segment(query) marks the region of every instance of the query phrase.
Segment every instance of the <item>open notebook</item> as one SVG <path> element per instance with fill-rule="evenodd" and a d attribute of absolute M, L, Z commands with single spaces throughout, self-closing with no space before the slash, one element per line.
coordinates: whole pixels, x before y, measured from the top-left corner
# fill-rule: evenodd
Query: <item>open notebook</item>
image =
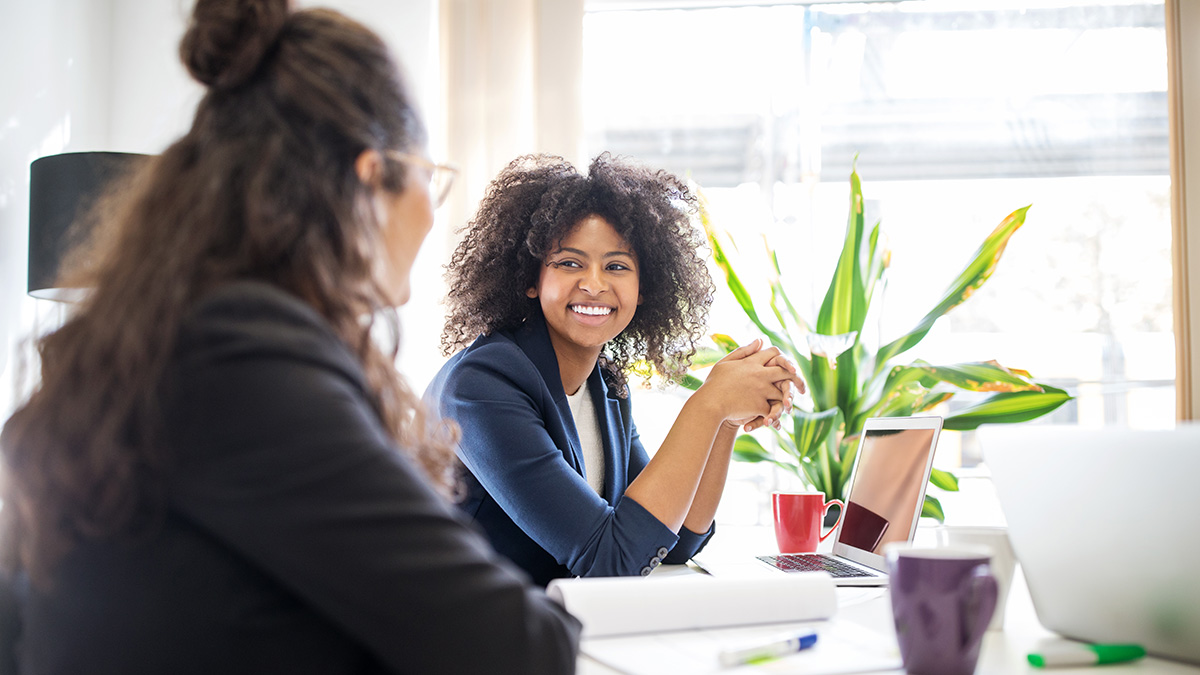
<path fill-rule="evenodd" d="M 871 418 L 864 423 L 850 480 L 845 514 L 838 526 L 831 554 L 753 554 L 760 567 L 772 572 L 825 571 L 833 575 L 836 585 L 847 586 L 883 585 L 887 583 L 882 547 L 891 542 L 911 542 L 918 524 L 943 418 L 933 416 L 911 417 Z M 728 559 L 705 556 L 703 552 L 694 558 L 695 563 L 714 576 L 747 572 L 746 566 L 729 564 Z"/>
<path fill-rule="evenodd" d="M 756 672 L 758 664 L 729 669 L 719 660 L 721 651 L 762 645 L 803 632 L 817 632 L 818 638 L 814 647 L 768 662 L 760 667 L 777 672 L 799 672 L 822 675 L 897 669 L 901 664 L 897 643 L 891 635 L 878 633 L 857 623 L 836 621 L 837 599 L 833 582 L 826 574 L 797 574 L 755 579 L 717 578 L 689 572 L 677 577 L 661 577 L 661 571 L 646 578 L 637 577 L 554 579 L 546 592 L 583 622 L 580 650 L 587 657 L 621 673 L 655 675 L 666 672 L 699 675 Z"/>

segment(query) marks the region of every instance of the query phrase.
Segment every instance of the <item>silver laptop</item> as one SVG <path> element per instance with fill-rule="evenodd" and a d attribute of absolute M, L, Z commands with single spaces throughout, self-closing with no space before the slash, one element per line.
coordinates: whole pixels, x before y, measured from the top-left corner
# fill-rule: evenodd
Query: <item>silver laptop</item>
<path fill-rule="evenodd" d="M 1200 427 L 1188 426 L 1173 430 L 1139 431 L 1122 429 L 1082 430 L 1074 427 L 1034 426 L 982 428 L 979 437 L 1007 523 L 1013 549 L 1022 567 L 1038 618 L 1045 627 L 1064 636 L 1092 642 L 1141 644 L 1150 654 L 1200 663 L 1200 579 L 1195 570 L 1200 548 Z"/>
<path fill-rule="evenodd" d="M 832 553 L 781 554 L 759 555 L 754 559 L 757 566 L 773 572 L 825 571 L 832 575 L 836 584 L 843 586 L 876 586 L 888 583 L 882 547 L 891 542 L 911 542 L 916 532 L 943 418 L 933 416 L 871 418 L 865 422 L 850 478 L 846 511 L 836 529 Z M 702 552 L 692 560 L 712 575 L 733 574 L 733 565 Z"/>

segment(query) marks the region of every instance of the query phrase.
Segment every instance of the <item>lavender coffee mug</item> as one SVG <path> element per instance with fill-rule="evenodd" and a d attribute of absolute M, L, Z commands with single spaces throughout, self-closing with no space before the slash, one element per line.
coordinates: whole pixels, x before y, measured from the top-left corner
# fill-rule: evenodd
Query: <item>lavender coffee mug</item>
<path fill-rule="evenodd" d="M 934 549 L 909 547 L 905 544 L 891 544 L 884 548 L 888 566 L 891 601 L 897 636 L 904 665 L 908 673 L 919 675 L 969 675 L 974 672 L 982 639 L 996 606 L 998 587 L 989 565 L 990 551 L 982 546 L 952 546 Z"/>

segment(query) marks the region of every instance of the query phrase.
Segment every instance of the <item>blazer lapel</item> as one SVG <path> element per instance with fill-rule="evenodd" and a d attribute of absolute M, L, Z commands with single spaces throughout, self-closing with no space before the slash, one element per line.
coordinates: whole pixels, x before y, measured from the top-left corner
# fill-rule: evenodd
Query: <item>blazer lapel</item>
<path fill-rule="evenodd" d="M 605 458 L 604 499 L 614 505 L 620 491 L 622 494 L 627 484 L 626 476 L 629 451 L 621 408 L 621 401 L 612 395 L 598 365 L 590 376 L 588 382 L 603 435 Z"/>
<path fill-rule="evenodd" d="M 564 453 L 568 462 L 580 475 L 584 475 L 584 463 L 577 428 L 562 383 L 557 358 L 552 345 L 544 318 L 540 311 L 534 313 L 514 334 L 514 340 L 534 365 L 548 390 L 564 430 L 568 447 Z M 547 420 L 547 429 L 553 428 L 552 420 Z"/>

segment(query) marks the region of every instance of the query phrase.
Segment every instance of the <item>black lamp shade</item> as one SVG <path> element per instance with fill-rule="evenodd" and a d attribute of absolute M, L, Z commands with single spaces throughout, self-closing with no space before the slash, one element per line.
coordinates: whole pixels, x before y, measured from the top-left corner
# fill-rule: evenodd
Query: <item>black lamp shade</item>
<path fill-rule="evenodd" d="M 28 272 L 28 292 L 32 297 L 55 300 L 70 300 L 78 296 L 80 289 L 63 289 L 55 286 L 61 263 L 72 246 L 86 238 L 86 232 L 72 229 L 73 224 L 88 213 L 97 199 L 114 179 L 127 174 L 137 163 L 148 156 L 139 154 L 107 152 L 80 152 L 41 157 L 31 164 Z"/>

